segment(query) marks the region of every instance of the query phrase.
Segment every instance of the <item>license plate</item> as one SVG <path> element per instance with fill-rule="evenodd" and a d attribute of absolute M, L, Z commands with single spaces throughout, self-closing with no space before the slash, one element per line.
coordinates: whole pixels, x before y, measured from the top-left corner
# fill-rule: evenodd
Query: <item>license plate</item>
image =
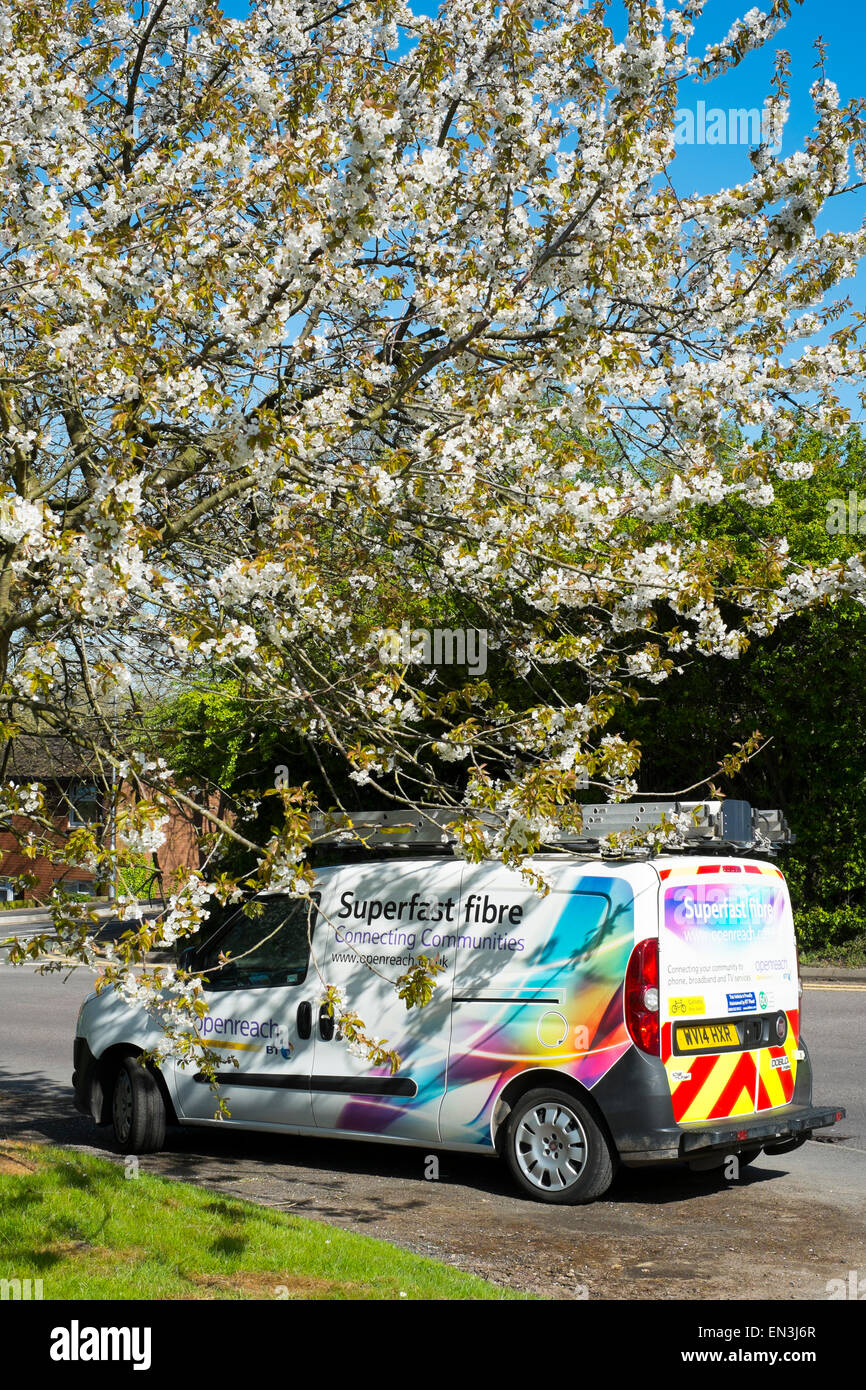
<path fill-rule="evenodd" d="M 720 1050 L 740 1047 L 740 1040 L 736 1025 L 728 1023 L 681 1025 L 675 1025 L 675 1044 L 679 1053 L 688 1053 L 711 1049 Z"/>

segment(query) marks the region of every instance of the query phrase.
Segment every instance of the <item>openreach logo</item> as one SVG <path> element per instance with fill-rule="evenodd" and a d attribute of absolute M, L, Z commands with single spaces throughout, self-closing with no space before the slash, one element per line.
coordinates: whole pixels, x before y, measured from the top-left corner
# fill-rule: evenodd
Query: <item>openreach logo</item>
<path fill-rule="evenodd" d="M 781 131 L 768 108 L 708 108 L 703 100 L 699 100 L 694 108 L 678 108 L 675 119 L 674 140 L 675 145 L 737 145 L 753 147 L 766 146 L 775 156 L 781 152 Z"/>
<path fill-rule="evenodd" d="M 51 1331 L 50 1359 L 57 1362 L 130 1362 L 135 1371 L 151 1369 L 151 1329 L 147 1327 L 109 1327 L 81 1326 L 78 1320 L 72 1320 L 68 1327 L 58 1326 Z"/>
<path fill-rule="evenodd" d="M 415 663 L 433 666 L 465 666 L 471 676 L 483 676 L 487 670 L 488 632 L 484 629 L 412 629 L 408 621 L 404 621 L 399 630 L 391 628 L 379 629 L 372 634 L 372 644 L 378 648 L 379 657 L 383 664 L 390 665 Z"/>

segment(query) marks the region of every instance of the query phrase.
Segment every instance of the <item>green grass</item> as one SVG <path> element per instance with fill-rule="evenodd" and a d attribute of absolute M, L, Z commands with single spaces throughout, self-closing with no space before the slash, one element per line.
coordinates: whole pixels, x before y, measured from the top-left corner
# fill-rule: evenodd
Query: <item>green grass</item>
<path fill-rule="evenodd" d="M 0 1143 L 0 1279 L 42 1279 L 43 1299 L 318 1299 L 322 1300 L 507 1299 L 525 1296 L 383 1242 L 186 1184 L 145 1176 L 127 1178 L 122 1165 L 59 1148 Z"/>

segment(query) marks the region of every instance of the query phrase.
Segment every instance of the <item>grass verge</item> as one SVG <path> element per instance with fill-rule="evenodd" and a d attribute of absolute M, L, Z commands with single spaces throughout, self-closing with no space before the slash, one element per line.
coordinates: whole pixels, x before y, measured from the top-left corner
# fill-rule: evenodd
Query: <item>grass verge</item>
<path fill-rule="evenodd" d="M 128 1179 L 123 1167 L 103 1159 L 51 1147 L 4 1142 L 0 1146 L 0 1280 L 41 1279 L 43 1299 L 245 1299 L 394 1300 L 440 1299 L 501 1300 L 527 1297 L 387 1243 L 181 1183 L 144 1175 Z"/>

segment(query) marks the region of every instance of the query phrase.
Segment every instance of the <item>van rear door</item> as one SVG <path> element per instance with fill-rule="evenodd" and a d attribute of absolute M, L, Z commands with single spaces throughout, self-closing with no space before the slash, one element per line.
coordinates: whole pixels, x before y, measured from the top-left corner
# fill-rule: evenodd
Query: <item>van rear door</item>
<path fill-rule="evenodd" d="M 799 991 L 793 922 L 785 878 L 774 865 L 745 860 L 704 863 L 693 859 L 660 869 L 660 940 L 659 963 L 661 1054 L 667 1074 L 677 1124 L 750 1115 L 789 1104 L 794 1091 L 799 1043 Z"/>

